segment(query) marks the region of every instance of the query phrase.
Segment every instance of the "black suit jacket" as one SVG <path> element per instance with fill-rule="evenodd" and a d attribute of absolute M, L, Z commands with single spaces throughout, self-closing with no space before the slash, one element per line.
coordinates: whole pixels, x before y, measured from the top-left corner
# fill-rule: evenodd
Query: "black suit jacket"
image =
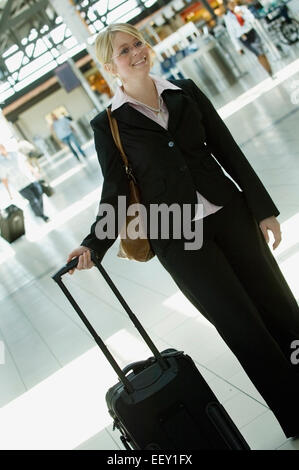
<path fill-rule="evenodd" d="M 273 215 L 277 216 L 279 212 L 262 183 L 254 171 L 210 101 L 191 79 L 170 80 L 182 90 L 164 90 L 162 96 L 169 112 L 168 131 L 127 104 L 115 110 L 112 114 L 117 120 L 123 147 L 141 190 L 142 201 L 146 207 L 151 203 L 161 203 L 196 204 L 196 189 L 213 204 L 224 206 L 238 190 L 235 184 L 223 173 L 221 166 L 233 179 L 243 192 L 249 208 L 258 222 L 265 218 Z M 104 179 L 100 204 L 108 203 L 114 207 L 117 219 L 117 198 L 121 195 L 128 197 L 128 181 L 120 154 L 113 141 L 106 111 L 103 111 L 90 122 L 94 132 L 95 144 Z M 89 234 L 81 244 L 95 250 L 101 259 L 118 236 L 117 230 L 113 239 L 97 239 L 96 223 L 101 220 L 99 216 L 92 226 Z M 152 242 L 155 250 L 163 250 L 167 242 L 163 240 L 156 240 Z"/>

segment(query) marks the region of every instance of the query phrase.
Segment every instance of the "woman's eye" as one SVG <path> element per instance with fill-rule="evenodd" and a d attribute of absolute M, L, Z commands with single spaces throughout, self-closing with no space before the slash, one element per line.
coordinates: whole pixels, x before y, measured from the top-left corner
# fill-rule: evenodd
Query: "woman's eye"
<path fill-rule="evenodd" d="M 135 43 L 135 47 L 139 48 L 140 47 L 143 45 L 142 41 L 139 41 Z"/>
<path fill-rule="evenodd" d="M 127 47 L 123 49 L 122 50 L 120 54 L 123 55 L 128 54 L 129 50 L 129 48 Z"/>

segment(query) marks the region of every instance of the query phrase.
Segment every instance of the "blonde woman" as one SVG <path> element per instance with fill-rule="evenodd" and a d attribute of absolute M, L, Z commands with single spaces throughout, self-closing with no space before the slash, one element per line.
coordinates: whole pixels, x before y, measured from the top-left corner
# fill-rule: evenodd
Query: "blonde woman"
<path fill-rule="evenodd" d="M 111 24 L 96 40 L 97 56 L 108 72 L 122 81 L 112 100 L 110 110 L 117 121 L 123 147 L 141 191 L 142 201 L 148 211 L 151 204 L 188 205 L 194 209 L 197 202 L 203 206 L 202 220 L 199 216 L 193 222 L 193 228 L 198 224 L 203 224 L 203 245 L 198 249 L 185 249 L 185 231 L 179 239 L 172 236 L 166 241 L 162 236 L 149 239 L 156 256 L 184 294 L 213 325 L 236 356 L 246 372 L 277 418 L 288 437 L 299 434 L 299 378 L 297 361 L 291 361 L 294 342 L 299 340 L 299 317 L 297 304 L 268 246 L 269 230 L 274 235 L 274 250 L 281 241 L 280 225 L 276 218 L 279 212 L 263 185 L 207 97 L 191 80 L 167 80 L 150 75 L 152 50 L 135 27 L 128 24 Z M 104 179 L 100 208 L 107 204 L 115 209 L 115 227 L 118 219 L 118 196 L 129 196 L 128 181 L 120 154 L 113 140 L 106 111 L 102 111 L 91 123 L 94 132 L 96 148 Z M 81 245 L 69 254 L 68 261 L 79 256 L 77 270 L 92 268 L 90 253 L 94 249 L 100 261 L 119 234 L 105 238 L 103 221 L 105 210 L 92 226 L 90 232 Z M 223 173 L 221 165 L 233 179 L 241 190 Z"/>

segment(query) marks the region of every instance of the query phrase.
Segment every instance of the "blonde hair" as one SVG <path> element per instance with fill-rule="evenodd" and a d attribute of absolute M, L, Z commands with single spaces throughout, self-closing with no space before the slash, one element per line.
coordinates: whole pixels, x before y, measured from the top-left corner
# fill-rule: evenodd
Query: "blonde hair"
<path fill-rule="evenodd" d="M 95 43 L 95 48 L 97 57 L 100 63 L 105 64 L 110 63 L 113 55 L 113 37 L 117 32 L 121 32 L 126 33 L 131 35 L 137 39 L 143 42 L 153 51 L 153 50 L 150 44 L 146 42 L 141 32 L 134 26 L 130 24 L 126 23 L 112 23 L 102 32 L 97 36 Z"/>

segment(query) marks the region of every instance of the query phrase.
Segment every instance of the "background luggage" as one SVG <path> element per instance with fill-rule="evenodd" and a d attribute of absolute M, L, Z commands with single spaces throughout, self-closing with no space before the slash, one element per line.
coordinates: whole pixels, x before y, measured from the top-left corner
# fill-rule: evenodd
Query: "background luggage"
<path fill-rule="evenodd" d="M 21 209 L 14 205 L 10 205 L 5 209 L 1 210 L 0 215 L 0 231 L 1 237 L 11 243 L 20 237 L 25 234 L 24 217 L 22 209 Z"/>
<path fill-rule="evenodd" d="M 53 277 L 67 297 L 114 369 L 118 376 L 119 380 L 106 394 L 106 400 L 109 412 L 114 421 L 114 427 L 118 428 L 122 434 L 121 439 L 126 449 L 145 450 L 250 450 L 248 445 L 227 413 L 203 378 L 190 357 L 183 352 L 172 349 L 168 349 L 160 353 L 117 289 L 100 263 L 92 256 L 94 262 L 126 311 L 153 354 L 149 359 L 133 363 L 121 370 L 104 343 L 93 328 L 61 280 L 61 276 L 77 265 L 78 259 L 74 260 L 56 273 Z"/>

